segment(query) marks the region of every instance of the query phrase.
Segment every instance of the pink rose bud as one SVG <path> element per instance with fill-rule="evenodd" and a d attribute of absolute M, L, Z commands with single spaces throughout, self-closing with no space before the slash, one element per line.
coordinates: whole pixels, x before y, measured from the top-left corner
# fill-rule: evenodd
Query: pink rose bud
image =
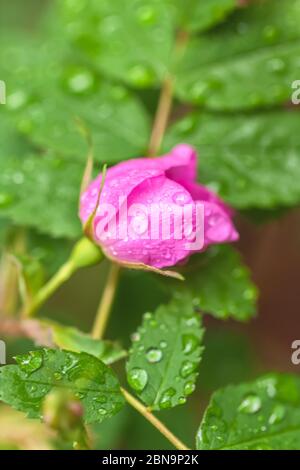
<path fill-rule="evenodd" d="M 156 268 L 172 266 L 185 261 L 191 254 L 205 250 L 209 245 L 236 241 L 239 237 L 232 221 L 233 212 L 215 193 L 196 182 L 196 151 L 189 145 L 179 144 L 170 153 L 158 158 L 139 158 L 120 163 L 108 169 L 100 195 L 102 176 L 101 174 L 92 182 L 81 196 L 80 207 L 80 217 L 83 224 L 87 223 L 92 216 L 92 236 L 96 244 L 100 245 L 105 255 L 120 263 L 141 264 Z"/>

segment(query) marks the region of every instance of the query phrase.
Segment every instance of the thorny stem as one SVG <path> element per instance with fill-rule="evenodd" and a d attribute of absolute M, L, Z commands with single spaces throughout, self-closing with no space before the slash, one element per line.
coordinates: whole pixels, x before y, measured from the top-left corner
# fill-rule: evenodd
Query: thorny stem
<path fill-rule="evenodd" d="M 144 406 L 144 405 L 128 392 L 125 389 L 121 388 L 121 392 L 128 403 L 146 419 L 170 442 L 173 444 L 176 449 L 181 450 L 191 450 L 187 446 L 174 435 L 160 420 L 153 415 L 151 411 Z"/>
<path fill-rule="evenodd" d="M 98 309 L 96 315 L 95 321 L 92 332 L 92 337 L 95 339 L 101 339 L 103 336 L 108 322 L 114 299 L 118 283 L 119 275 L 121 270 L 120 266 L 114 263 L 111 263 L 109 272 L 107 280 Z"/>

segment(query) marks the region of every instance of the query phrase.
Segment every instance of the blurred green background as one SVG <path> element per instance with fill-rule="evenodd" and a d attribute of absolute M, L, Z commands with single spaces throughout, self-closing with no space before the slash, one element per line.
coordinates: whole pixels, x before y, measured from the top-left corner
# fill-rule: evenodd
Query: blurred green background
<path fill-rule="evenodd" d="M 267 370 L 299 372 L 299 368 L 291 363 L 291 343 L 300 335 L 299 320 L 300 239 L 300 212 L 298 208 L 288 212 L 284 211 L 276 218 L 270 217 L 262 223 L 253 222 L 246 214 L 238 215 L 237 224 L 242 237 L 238 247 L 245 259 L 260 290 L 258 316 L 248 324 L 242 324 L 232 321 L 223 322 L 206 317 L 204 322 L 207 327 L 204 358 L 200 370 L 197 391 L 185 406 L 161 413 L 161 419 L 183 439 L 190 444 L 193 440 L 204 407 L 212 391 L 229 383 L 247 380 Z M 87 269 L 75 275 L 47 304 L 43 311 L 44 315 L 58 319 L 63 323 L 77 326 L 84 331 L 90 330 L 106 276 L 107 267 L 105 263 L 99 267 Z M 123 271 L 122 277 L 108 331 L 107 338 L 120 338 L 125 347 L 129 346 L 130 336 L 139 324 L 143 313 L 153 309 L 167 298 L 156 279 L 149 275 Z M 127 406 L 122 412 L 109 421 L 94 427 L 97 448 L 132 448 L 149 449 L 168 448 L 168 443 L 151 426 Z M 51 0 L 0 0 L 0 30 L 26 30 L 34 33 L 45 8 L 51 4 Z M 8 339 L 8 358 L 33 347 L 30 341 Z M 145 104 L 150 110 L 154 109 L 157 91 L 139 91 Z M 49 253 L 57 264 L 60 250 L 57 243 L 49 246 Z M 72 243 L 64 242 L 60 260 L 64 257 Z M 34 241 L 35 249 L 38 250 L 38 240 Z"/>

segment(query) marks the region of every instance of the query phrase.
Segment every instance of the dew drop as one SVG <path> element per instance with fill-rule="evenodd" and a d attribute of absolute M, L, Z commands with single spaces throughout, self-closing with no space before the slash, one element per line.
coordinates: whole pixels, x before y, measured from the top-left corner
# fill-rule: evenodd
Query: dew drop
<path fill-rule="evenodd" d="M 141 336 L 140 333 L 136 332 L 131 335 L 131 340 L 132 342 L 136 342 L 140 340 Z"/>
<path fill-rule="evenodd" d="M 183 353 L 188 354 L 192 353 L 197 347 L 198 345 L 198 340 L 196 336 L 194 335 L 183 335 L 182 340 Z"/>
<path fill-rule="evenodd" d="M 16 361 L 19 366 L 21 370 L 27 374 L 30 374 L 36 371 L 42 366 L 43 362 L 43 353 L 40 351 L 33 351 L 28 354 L 23 355 L 16 357 Z"/>
<path fill-rule="evenodd" d="M 248 414 L 253 414 L 257 412 L 261 409 L 262 405 L 261 400 L 258 396 L 254 395 L 249 395 L 243 400 L 238 409 L 238 411 Z"/>
<path fill-rule="evenodd" d="M 166 409 L 171 407 L 172 405 L 172 399 L 176 393 L 176 390 L 173 388 L 169 388 L 163 393 L 161 398 L 159 402 L 159 407 L 162 409 Z"/>
<path fill-rule="evenodd" d="M 187 378 L 188 376 L 192 374 L 195 368 L 195 364 L 189 361 L 184 361 L 182 366 L 180 370 L 180 373 L 183 378 Z"/>
<path fill-rule="evenodd" d="M 160 362 L 163 356 L 163 354 L 161 350 L 157 348 L 150 348 L 146 353 L 146 358 L 149 363 L 156 363 Z"/>
<path fill-rule="evenodd" d="M 253 288 L 250 288 L 246 289 L 243 293 L 243 295 L 244 299 L 249 300 L 254 300 L 256 297 L 256 290 Z"/>
<path fill-rule="evenodd" d="M 160 347 L 164 349 L 165 348 L 167 347 L 167 342 L 163 340 L 160 342 Z"/>
<path fill-rule="evenodd" d="M 55 380 L 60 381 L 62 378 L 63 377 L 61 373 L 57 372 L 55 372 L 54 375 Z"/>
<path fill-rule="evenodd" d="M 279 35 L 279 31 L 277 27 L 273 25 L 267 25 L 263 30 L 263 36 L 266 41 L 267 42 L 271 43 L 275 41 L 278 37 Z"/>
<path fill-rule="evenodd" d="M 137 17 L 138 21 L 142 24 L 152 24 L 155 22 L 156 16 L 156 12 L 152 7 L 148 5 L 143 5 L 145 6 L 141 6 L 137 11 Z"/>
<path fill-rule="evenodd" d="M 74 94 L 80 95 L 89 92 L 93 91 L 96 83 L 95 75 L 89 70 L 84 68 L 77 68 L 67 72 L 64 78 L 64 82 L 68 91 Z"/>
<path fill-rule="evenodd" d="M 284 419 L 286 412 L 286 410 L 284 406 L 282 405 L 276 405 L 273 410 L 271 415 L 270 416 L 269 421 L 268 421 L 270 425 L 276 424 L 280 422 Z"/>
<path fill-rule="evenodd" d="M 172 200 L 173 198 L 174 203 L 180 206 L 182 206 L 190 202 L 190 198 L 188 194 L 184 192 L 178 192 L 174 194 Z"/>
<path fill-rule="evenodd" d="M 282 59 L 278 58 L 271 58 L 267 63 L 267 67 L 271 72 L 278 73 L 283 72 L 286 68 L 286 64 Z"/>
<path fill-rule="evenodd" d="M 191 381 L 190 381 L 186 383 L 184 387 L 184 391 L 185 395 L 189 395 L 193 393 L 196 387 L 194 383 Z"/>
<path fill-rule="evenodd" d="M 21 90 L 18 90 L 8 96 L 7 101 L 7 107 L 12 110 L 16 110 L 21 108 L 27 104 L 28 100 L 28 96 L 25 92 Z"/>
<path fill-rule="evenodd" d="M 127 77 L 130 82 L 134 85 L 138 87 L 146 87 L 152 85 L 155 81 L 155 75 L 153 71 L 148 67 L 143 65 L 135 65 L 129 69 Z"/>
<path fill-rule="evenodd" d="M 127 374 L 127 379 L 130 386 L 135 390 L 139 392 L 141 392 L 145 387 L 148 381 L 148 376 L 147 372 L 143 369 L 138 368 L 134 368 L 130 370 L 129 370 Z"/>
<path fill-rule="evenodd" d="M 12 204 L 13 200 L 14 200 L 13 196 L 7 193 L 0 193 L 0 208 L 3 208 L 7 207 Z"/>
<path fill-rule="evenodd" d="M 191 89 L 191 95 L 194 102 L 201 104 L 205 102 L 209 89 L 209 82 L 199 81 L 194 84 Z"/>

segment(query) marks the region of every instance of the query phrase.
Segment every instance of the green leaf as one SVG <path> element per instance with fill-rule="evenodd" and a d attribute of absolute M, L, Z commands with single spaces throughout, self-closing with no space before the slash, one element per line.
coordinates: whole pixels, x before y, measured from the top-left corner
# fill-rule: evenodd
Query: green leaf
<path fill-rule="evenodd" d="M 206 411 L 198 432 L 196 441 L 197 449 L 264 450 L 298 450 L 300 445 L 300 377 L 286 374 L 271 374 L 258 379 L 254 382 L 231 386 L 220 390 L 213 394 L 209 405 Z"/>
<path fill-rule="evenodd" d="M 100 69 L 110 76 L 121 80 L 133 86 L 142 88 L 152 86 L 163 79 L 168 68 L 173 42 L 173 31 L 175 15 L 175 11 L 171 11 L 166 1 L 154 0 L 147 2 L 143 0 L 130 1 L 116 0 L 112 2 L 108 0 L 84 0 L 79 3 L 64 1 L 62 10 L 64 26 L 76 47 L 92 60 Z"/>
<path fill-rule="evenodd" d="M 199 180 L 218 192 L 222 197 L 235 207 L 241 209 L 254 208 L 271 209 L 280 206 L 294 206 L 300 202 L 300 189 L 299 185 L 300 171 L 300 154 L 299 117 L 297 112 L 287 111 L 270 111 L 257 114 L 238 114 L 218 115 L 206 113 L 195 113 L 185 118 L 179 122 L 170 130 L 165 143 L 165 147 L 169 148 L 179 141 L 184 141 L 195 146 L 199 155 Z"/>
<path fill-rule="evenodd" d="M 4 159 L 0 157 L 0 174 L 1 190 L 6 196 L 7 202 L 0 210 L 0 215 L 12 219 L 16 224 L 29 226 L 38 229 L 41 233 L 50 234 L 57 237 L 77 238 L 82 233 L 77 212 L 78 201 L 81 177 L 84 166 L 49 154 L 47 155 L 24 155 L 20 157 Z"/>
<path fill-rule="evenodd" d="M 75 46 L 101 70 L 107 75 L 122 81 L 137 88 L 148 88 L 162 82 L 172 65 L 177 29 L 194 32 L 206 29 L 223 20 L 230 11 L 237 7 L 236 0 L 211 0 L 207 2 L 192 0 L 151 0 L 147 2 L 143 0 L 128 1 L 118 0 L 111 1 L 107 0 L 84 0 L 79 3 L 63 1 L 62 13 L 64 28 Z"/>
<path fill-rule="evenodd" d="M 186 403 L 186 397 L 194 391 L 197 374 L 196 370 L 200 362 L 202 351 L 202 339 L 204 330 L 201 326 L 201 316 L 194 311 L 190 296 L 176 297 L 170 304 L 161 306 L 152 314 L 146 312 L 142 325 L 132 337 L 133 341 L 132 347 L 127 364 L 127 378 L 130 385 L 136 392 L 143 402 L 152 409 L 157 410 L 169 408 Z"/>
<path fill-rule="evenodd" d="M 72 327 L 66 327 L 53 322 L 43 322 L 43 324 L 50 326 L 52 334 L 52 339 L 56 345 L 63 349 L 75 352 L 85 352 L 96 357 L 106 364 L 109 365 L 127 356 L 126 351 L 116 342 L 104 340 L 95 340 L 88 335 Z"/>
<path fill-rule="evenodd" d="M 93 137 L 96 159 L 103 163 L 116 162 L 142 153 L 145 149 L 150 131 L 148 116 L 143 106 L 134 94 L 119 84 L 108 83 L 94 67 L 79 59 L 76 54 L 69 50 L 66 43 L 50 36 L 46 41 L 41 37 L 38 42 L 28 40 L 25 36 L 4 44 L 0 51 L 1 66 L 0 73 L 10 85 L 7 94 L 6 110 L 11 120 L 15 122 L 18 129 L 39 147 L 52 149 L 66 156 L 79 158 L 84 162 L 87 152 L 86 143 L 78 131 L 75 121 L 78 116 L 89 129 Z M 18 74 L 12 72 L 19 70 Z"/>
<path fill-rule="evenodd" d="M 120 410 L 124 402 L 117 379 L 113 371 L 96 358 L 85 353 L 78 354 L 74 352 L 45 349 L 15 357 L 18 365 L 10 365 L 0 368 L 0 396 L 1 400 L 16 409 L 25 412 L 31 418 L 39 418 L 43 401 L 46 395 L 54 388 L 60 388 L 69 389 L 81 402 L 84 408 L 84 419 L 86 423 L 100 422 L 104 419 L 112 416 Z"/>
<path fill-rule="evenodd" d="M 290 0 L 286 2 L 279 0 L 268 0 L 257 2 L 233 15 L 231 19 L 221 26 L 207 34 L 190 41 L 177 78 L 177 96 L 184 101 L 204 105 L 212 109 L 236 109 L 255 108 L 290 101 L 292 92 L 291 85 L 297 75 L 299 69 L 300 39 L 299 23 L 300 19 L 300 0 Z"/>
<path fill-rule="evenodd" d="M 176 290 L 186 292 L 192 296 L 194 306 L 202 311 L 221 319 L 233 318 L 240 321 L 245 321 L 255 315 L 257 292 L 256 288 L 250 279 L 249 271 L 242 263 L 239 254 L 231 246 L 225 245 L 218 245 L 211 248 L 204 253 L 194 256 L 192 261 L 185 267 L 181 271 L 185 278 L 185 282 L 179 284 Z M 173 291 L 174 285 L 170 281 L 169 286 Z"/>

